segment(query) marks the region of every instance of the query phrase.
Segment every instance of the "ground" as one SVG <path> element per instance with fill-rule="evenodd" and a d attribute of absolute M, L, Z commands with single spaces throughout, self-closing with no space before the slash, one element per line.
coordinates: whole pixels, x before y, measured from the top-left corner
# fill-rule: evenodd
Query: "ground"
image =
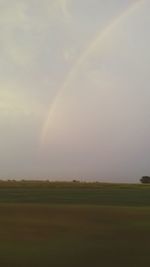
<path fill-rule="evenodd" d="M 95 183 L 91 184 L 75 183 L 68 183 L 14 182 L 8 182 L 6 183 L 0 182 L 0 266 L 7 267 L 30 267 L 34 266 L 38 267 L 42 266 L 46 267 L 50 266 L 55 267 L 59 266 L 72 267 L 78 266 L 95 267 L 121 267 L 137 267 L 150 266 L 150 256 L 149 252 L 150 234 L 150 186 L 140 185 L 124 185 L 102 184 Z"/>

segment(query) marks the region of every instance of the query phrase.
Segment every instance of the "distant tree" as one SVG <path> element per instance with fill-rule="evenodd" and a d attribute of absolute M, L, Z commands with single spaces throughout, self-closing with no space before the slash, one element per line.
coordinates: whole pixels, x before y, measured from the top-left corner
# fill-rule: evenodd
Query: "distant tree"
<path fill-rule="evenodd" d="M 76 183 L 80 183 L 80 181 L 78 180 L 74 180 L 71 182 Z"/>
<path fill-rule="evenodd" d="M 146 184 L 150 184 L 150 177 L 148 176 L 143 176 L 140 180 L 141 183 Z"/>

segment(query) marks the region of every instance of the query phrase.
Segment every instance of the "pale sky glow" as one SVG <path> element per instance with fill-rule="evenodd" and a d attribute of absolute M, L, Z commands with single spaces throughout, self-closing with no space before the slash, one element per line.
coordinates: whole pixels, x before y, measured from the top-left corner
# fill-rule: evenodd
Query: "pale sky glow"
<path fill-rule="evenodd" d="M 0 0 L 0 54 L 1 58 L 0 69 L 0 143 L 1 147 L 0 162 L 0 178 L 30 178 L 73 179 L 77 178 L 95 180 L 136 182 L 143 175 L 150 175 L 150 144 L 149 140 L 150 132 L 150 108 L 149 104 L 150 94 L 150 55 L 149 51 L 150 43 L 149 29 L 150 25 L 150 18 L 149 14 L 150 4 L 148 0 L 143 1 L 77 0 L 13 0 Z"/>

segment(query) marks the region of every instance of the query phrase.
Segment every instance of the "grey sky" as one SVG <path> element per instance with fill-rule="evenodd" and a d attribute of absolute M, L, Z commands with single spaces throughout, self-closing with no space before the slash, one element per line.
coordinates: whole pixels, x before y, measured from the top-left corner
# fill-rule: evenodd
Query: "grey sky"
<path fill-rule="evenodd" d="M 141 176 L 150 174 L 150 107 L 149 103 L 150 95 L 150 55 L 149 51 L 150 43 L 149 29 L 150 25 L 150 18 L 149 14 L 150 4 L 149 0 L 141 1 L 124 1 L 116 0 L 112 1 L 88 0 L 13 0 L 0 0 L 0 140 L 0 178 L 38 178 L 65 179 L 74 179 L 78 177 L 82 179 L 131 182 L 138 181 Z M 78 63 L 90 45 L 95 39 L 96 35 L 107 29 L 108 33 L 82 61 L 79 67 Z M 42 141 L 42 132 L 47 122 L 46 133 Z M 50 112 L 52 116 L 48 119 Z"/>

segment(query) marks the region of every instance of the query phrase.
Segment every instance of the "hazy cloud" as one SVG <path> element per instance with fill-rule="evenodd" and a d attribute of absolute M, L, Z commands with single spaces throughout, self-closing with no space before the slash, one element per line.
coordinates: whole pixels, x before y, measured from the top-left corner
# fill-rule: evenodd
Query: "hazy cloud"
<path fill-rule="evenodd" d="M 149 135 L 150 131 L 149 117 L 150 113 L 149 104 L 149 80 L 150 58 L 149 53 L 150 39 L 149 35 L 150 19 L 149 13 L 150 3 L 146 0 L 131 14 L 119 22 L 102 42 L 97 42 L 96 49 L 91 49 L 90 53 L 85 53 L 98 35 L 102 31 L 126 10 L 131 1 L 69 0 L 13 0 L 0 0 L 0 9 L 0 119 L 1 171 L 0 176 L 45 177 L 68 178 L 79 177 L 96 179 L 100 178 L 117 180 L 124 179 L 135 181 L 141 176 L 149 173 L 150 157 Z M 46 145 L 41 147 L 40 141 L 42 129 L 50 110 L 53 106 L 56 102 L 55 110 L 47 137 Z M 65 91 L 61 91 L 65 84 L 67 84 Z"/>

